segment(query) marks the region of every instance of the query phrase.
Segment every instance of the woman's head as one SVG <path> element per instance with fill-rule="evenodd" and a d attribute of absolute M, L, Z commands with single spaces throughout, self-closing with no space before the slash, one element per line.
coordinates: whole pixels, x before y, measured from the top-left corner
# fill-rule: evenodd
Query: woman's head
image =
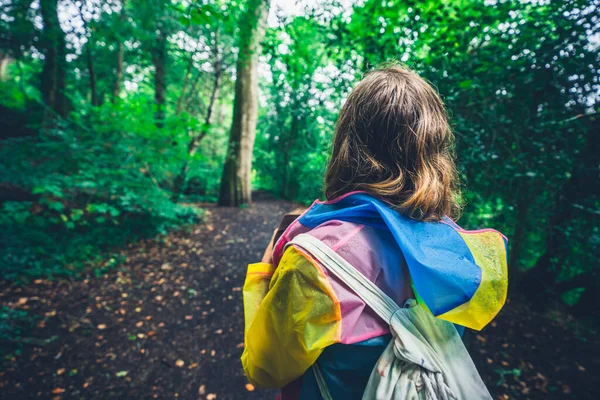
<path fill-rule="evenodd" d="M 452 154 L 453 136 L 442 101 L 434 89 L 423 79 L 408 69 L 395 66 L 370 71 L 352 91 L 342 109 L 337 122 L 331 158 L 328 165 L 325 180 L 326 198 L 331 199 L 355 190 L 365 191 L 384 199 L 400 210 L 404 214 L 416 219 L 431 221 L 439 220 L 444 215 L 455 216 L 458 210 L 458 178 Z"/>

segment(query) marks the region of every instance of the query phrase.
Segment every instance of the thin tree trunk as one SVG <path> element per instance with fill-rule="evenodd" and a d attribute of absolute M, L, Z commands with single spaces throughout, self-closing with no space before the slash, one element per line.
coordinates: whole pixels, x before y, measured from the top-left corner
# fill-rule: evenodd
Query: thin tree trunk
<path fill-rule="evenodd" d="M 91 31 L 89 31 L 88 26 L 87 22 L 85 19 L 83 10 L 85 5 L 82 1 L 79 5 L 80 17 L 82 21 L 83 25 L 84 33 L 86 34 L 89 32 L 89 37 L 87 42 L 85 46 L 86 54 L 86 58 L 88 70 L 90 87 L 91 98 L 91 102 L 92 106 L 99 106 L 99 100 L 97 92 L 96 75 L 93 57 L 92 46 L 93 48 L 93 40 Z"/>
<path fill-rule="evenodd" d="M 212 121 L 214 107 L 217 99 L 220 86 L 220 81 L 222 72 L 219 65 L 215 70 L 213 86 L 209 102 L 206 113 L 204 124 L 200 133 L 192 138 L 188 145 L 188 158 L 181 167 L 180 172 L 174 183 L 173 196 L 173 200 L 177 201 L 185 184 L 186 179 L 189 168 L 190 159 L 195 155 L 199 144 L 207 134 Z"/>
<path fill-rule="evenodd" d="M 124 52 L 124 47 L 123 38 L 119 36 L 118 39 L 117 52 L 115 74 L 115 81 L 113 86 L 112 97 L 112 101 L 115 102 L 119 97 L 120 92 L 121 88 L 121 82 L 123 78 Z M 126 0 L 121 0 L 121 5 L 120 20 L 122 25 L 121 27 L 125 24 L 126 20 L 125 8 Z"/>
<path fill-rule="evenodd" d="M 9 64 L 12 60 L 10 56 L 6 53 L 0 50 L 0 81 L 6 81 L 8 78 L 7 69 Z"/>
<path fill-rule="evenodd" d="M 113 88 L 112 99 L 113 103 L 116 102 L 119 97 L 120 92 L 121 88 L 121 82 L 123 78 L 124 49 L 124 43 L 118 43 L 117 55 L 117 59 L 115 71 L 115 80 Z"/>
<path fill-rule="evenodd" d="M 232 126 L 228 145 L 228 149 L 222 176 L 218 205 L 226 206 L 237 206 L 251 202 L 251 178 L 252 156 L 256 131 L 256 126 L 258 107 L 258 77 L 257 68 L 262 39 L 264 35 L 269 6 L 269 0 L 250 0 L 247 4 L 246 12 L 242 15 L 240 35 L 240 49 L 236 66 L 237 76 L 235 84 L 235 94 Z"/>
<path fill-rule="evenodd" d="M 283 149 L 283 161 L 282 172 L 283 176 L 282 179 L 282 183 L 281 198 L 288 198 L 289 194 L 288 190 L 289 180 L 289 169 L 290 153 L 294 143 L 295 143 L 296 139 L 298 120 L 296 115 L 293 115 L 289 134 Z M 291 108 L 294 109 L 294 107 Z"/>
<path fill-rule="evenodd" d="M 155 69 L 155 102 L 156 106 L 155 123 L 160 129 L 164 124 L 166 96 L 165 72 L 166 56 L 166 35 L 163 29 L 161 29 L 156 39 L 157 43 L 153 53 L 153 61 Z"/>
<path fill-rule="evenodd" d="M 176 115 L 180 115 L 183 110 L 183 104 L 186 94 L 187 87 L 189 83 L 189 80 L 193 65 L 193 54 L 192 54 L 189 59 L 185 74 L 181 92 L 177 102 L 176 109 Z"/>
<path fill-rule="evenodd" d="M 47 107 L 60 117 L 66 117 L 70 110 L 70 105 L 65 93 L 66 85 L 66 47 L 65 34 L 60 26 L 57 10 L 57 0 L 40 0 L 40 10 L 44 27 L 42 34 L 42 47 L 44 51 L 44 62 L 41 79 L 41 91 L 42 97 Z"/>
<path fill-rule="evenodd" d="M 90 47 L 91 45 L 91 37 L 89 42 L 88 42 L 86 47 L 87 57 L 87 62 L 89 75 L 91 96 L 91 102 L 92 106 L 99 106 L 100 104 L 98 95 L 97 90 L 95 69 L 94 65 L 92 52 Z"/>

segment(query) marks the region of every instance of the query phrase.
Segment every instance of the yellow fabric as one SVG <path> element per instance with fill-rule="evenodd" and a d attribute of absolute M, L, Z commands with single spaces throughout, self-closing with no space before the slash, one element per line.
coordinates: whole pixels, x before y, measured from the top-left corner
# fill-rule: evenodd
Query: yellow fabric
<path fill-rule="evenodd" d="M 268 290 L 265 296 L 265 282 L 269 272 L 259 275 L 269 269 L 263 264 L 250 264 L 244 289 L 245 327 L 245 346 L 242 358 L 242 362 L 245 373 L 251 383 L 263 387 L 282 387 L 302 375 L 317 359 L 326 346 L 339 342 L 341 315 L 339 303 L 328 280 L 319 267 L 313 264 L 311 260 L 297 249 L 290 247 L 284 254 L 272 277 Z M 258 300 L 263 294 L 264 298 L 258 305 Z"/>
<path fill-rule="evenodd" d="M 506 299 L 508 286 L 507 255 L 504 241 L 499 232 L 490 231 L 473 233 L 459 232 L 472 254 L 476 264 L 482 269 L 482 277 L 480 285 L 470 301 L 448 312 L 437 317 L 475 330 L 480 330 L 488 324 L 497 314 L 503 306 Z"/>
<path fill-rule="evenodd" d="M 248 264 L 248 267 L 243 292 L 245 328 L 245 334 L 251 322 L 254 318 L 262 301 L 265 297 L 268 291 L 270 282 L 274 272 L 275 268 L 271 263 L 261 263 Z"/>

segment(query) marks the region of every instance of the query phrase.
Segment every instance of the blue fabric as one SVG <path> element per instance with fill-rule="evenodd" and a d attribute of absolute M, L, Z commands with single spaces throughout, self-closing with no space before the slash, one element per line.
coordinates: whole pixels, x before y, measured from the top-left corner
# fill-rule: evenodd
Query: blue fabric
<path fill-rule="evenodd" d="M 392 338 L 392 334 L 388 334 L 350 345 L 338 343 L 330 346 L 325 349 L 317 361 L 326 381 L 329 391 L 334 399 L 355 400 L 361 399 L 369 379 L 370 375 L 378 360 Z M 313 371 L 309 369 L 303 377 L 299 400 L 311 400 L 322 399 Z M 462 338 L 465 327 L 455 325 Z"/>
<path fill-rule="evenodd" d="M 406 260 L 415 290 L 434 315 L 441 315 L 469 301 L 479 287 L 481 280 L 481 269 L 477 266 L 469 249 L 457 230 L 457 226 L 448 219 L 447 223 L 417 221 L 404 216 L 394 210 L 385 202 L 365 193 L 355 193 L 331 204 L 316 204 L 300 219 L 300 223 L 310 228 L 314 228 L 327 221 L 338 220 L 357 223 L 389 230 L 398 244 Z"/>
<path fill-rule="evenodd" d="M 326 381 L 331 394 L 334 399 L 355 400 L 360 400 L 368 382 L 371 373 L 377 361 L 385 349 L 392 337 L 388 334 L 350 345 L 344 344 L 335 344 L 326 348 L 317 361 Z M 304 375 L 300 396 L 300 400 L 309 400 L 322 399 L 314 374 L 310 368 Z"/>

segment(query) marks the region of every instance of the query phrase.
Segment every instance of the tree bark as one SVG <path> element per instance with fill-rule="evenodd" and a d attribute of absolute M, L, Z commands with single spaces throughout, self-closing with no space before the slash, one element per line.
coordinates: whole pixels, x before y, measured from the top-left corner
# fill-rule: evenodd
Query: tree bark
<path fill-rule="evenodd" d="M 42 47 L 44 51 L 44 62 L 41 79 L 41 91 L 42 97 L 47 107 L 60 117 L 66 117 L 70 110 L 70 105 L 65 93 L 66 85 L 66 47 L 65 34 L 60 26 L 57 10 L 57 0 L 40 0 L 40 9 L 44 26 L 42 34 Z"/>
<path fill-rule="evenodd" d="M 289 134 L 281 151 L 283 152 L 283 164 L 281 169 L 282 175 L 282 186 L 280 194 L 282 198 L 290 198 L 288 189 L 289 183 L 289 164 L 291 156 L 291 150 L 296 140 L 298 121 L 297 115 L 292 115 L 292 120 L 290 129 Z M 293 106 L 292 109 L 296 109 Z"/>
<path fill-rule="evenodd" d="M 155 102 L 156 106 L 155 123 L 160 129 L 164 124 L 165 113 L 166 93 L 165 73 L 166 55 L 167 51 L 166 46 L 166 33 L 163 29 L 159 29 L 159 32 L 156 38 L 156 45 L 153 54 L 153 62 L 155 69 Z"/>
<path fill-rule="evenodd" d="M 112 95 L 112 100 L 114 104 L 119 97 L 121 86 L 121 82 L 123 78 L 124 52 L 124 47 L 123 38 L 119 35 L 117 39 L 118 43 L 117 48 L 117 53 L 115 71 L 115 81 L 113 86 Z M 121 0 L 121 10 L 120 14 L 121 28 L 125 24 L 126 20 L 126 16 L 125 11 L 126 0 Z"/>
<path fill-rule="evenodd" d="M 269 0 L 248 0 L 247 8 L 240 22 L 240 46 L 236 69 L 237 73 L 232 124 L 225 163 L 222 176 L 218 204 L 224 206 L 237 206 L 251 202 L 251 180 L 252 154 L 254 145 L 258 107 L 258 59 L 261 48 L 261 41 L 264 36 L 269 7 Z"/>
<path fill-rule="evenodd" d="M 89 76 L 91 96 L 91 102 L 92 106 L 99 106 L 100 104 L 98 95 L 97 91 L 96 78 L 96 74 L 93 59 L 93 55 L 91 49 L 91 36 L 86 46 L 87 50 L 86 49 L 87 55 L 87 61 Z"/>
<path fill-rule="evenodd" d="M 8 78 L 7 70 L 8 66 L 12 59 L 11 58 L 8 53 L 6 53 L 0 50 L 0 81 L 6 81 Z"/>
<path fill-rule="evenodd" d="M 87 22 L 85 19 L 83 10 L 85 5 L 82 1 L 79 5 L 80 17 L 83 23 L 84 35 L 89 32 L 89 37 L 87 38 L 87 42 L 85 46 L 86 54 L 86 58 L 88 70 L 90 87 L 91 98 L 91 102 L 92 106 L 96 106 L 100 105 L 97 91 L 96 76 L 92 50 L 93 44 L 93 40 L 91 31 L 89 31 Z"/>

